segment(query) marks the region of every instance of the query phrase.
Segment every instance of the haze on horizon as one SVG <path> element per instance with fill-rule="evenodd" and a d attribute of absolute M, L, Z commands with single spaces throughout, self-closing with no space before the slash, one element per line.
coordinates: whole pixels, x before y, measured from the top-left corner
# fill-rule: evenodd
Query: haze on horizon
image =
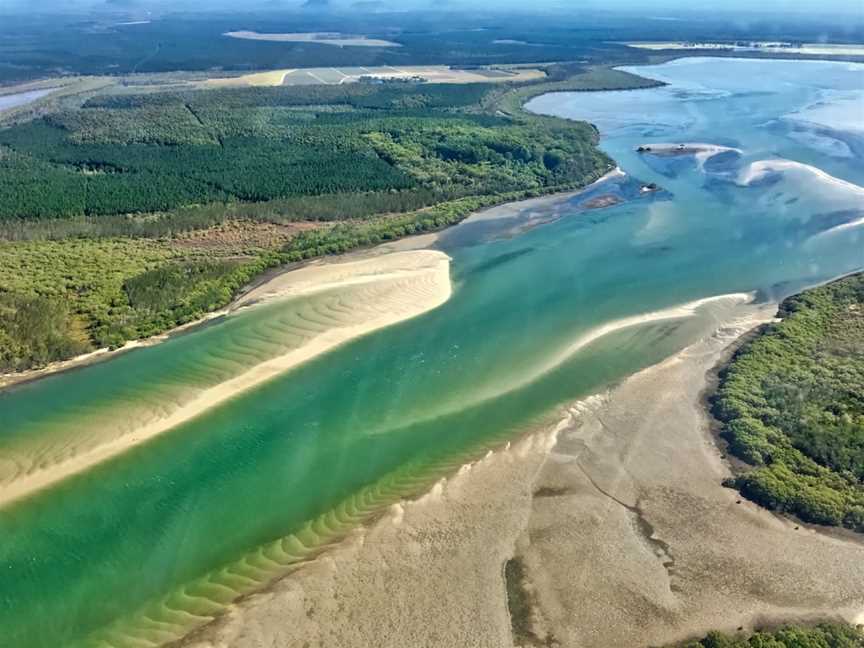
<path fill-rule="evenodd" d="M 473 10 L 482 9 L 517 11 L 566 11 L 575 13 L 584 10 L 651 15 L 660 12 L 669 12 L 671 17 L 680 14 L 690 17 L 703 12 L 714 14 L 790 14 L 843 15 L 857 17 L 864 20 L 864 4 L 859 0 L 764 0 L 756 5 L 751 0 L 729 0 L 719 7 L 711 0 L 660 0 L 648 3 L 631 0 L 586 0 L 575 7 L 569 0 L 539 0 L 526 7 L 524 0 L 469 0 L 465 1 L 447 0 L 378 0 L 371 2 L 352 0 L 220 0 L 205 2 L 197 0 L 44 0 L 35 11 L 31 0 L 0 0 L 0 12 L 24 11 L 44 14 L 101 10 L 145 10 L 150 8 L 161 11 L 176 9 L 206 11 L 294 10 L 305 8 L 344 10 L 356 9 L 364 11 L 457 10 Z"/>

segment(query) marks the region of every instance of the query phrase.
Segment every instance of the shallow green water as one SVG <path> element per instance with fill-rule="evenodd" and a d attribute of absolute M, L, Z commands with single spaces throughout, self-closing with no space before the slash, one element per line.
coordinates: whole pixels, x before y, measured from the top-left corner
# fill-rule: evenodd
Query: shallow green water
<path fill-rule="evenodd" d="M 532 102 L 531 109 L 592 120 L 604 134 L 603 145 L 630 175 L 588 194 L 616 193 L 628 200 L 618 206 L 588 213 L 579 209 L 586 196 L 562 204 L 530 208 L 511 220 L 469 222 L 447 232 L 439 245 L 453 257 L 454 297 L 438 310 L 359 340 L 264 385 L 142 447 L 0 513 L 0 645 L 28 648 L 74 645 L 145 645 L 165 640 L 214 613 L 234 595 L 257 587 L 310 549 L 329 540 L 399 496 L 415 492 L 468 457 L 555 417 L 559 407 L 671 354 L 699 336 L 720 307 L 706 308 L 694 319 L 661 322 L 607 336 L 560 363 L 553 362 L 582 333 L 605 322 L 719 294 L 752 290 L 775 300 L 805 285 L 864 266 L 864 227 L 841 227 L 864 215 L 861 193 L 814 179 L 806 168 L 776 171 L 745 187 L 740 176 L 751 162 L 782 158 L 813 166 L 852 183 L 864 184 L 864 137 L 835 114 L 795 113 L 814 105 L 861 106 L 864 67 L 845 64 L 689 60 L 640 71 L 671 82 L 670 87 L 636 92 L 546 96 Z M 58 447 L 72 453 L 96 426 L 151 416 L 165 400 L 224 379 L 296 342 L 297 325 L 322 305 L 306 300 L 276 303 L 242 312 L 205 328 L 101 364 L 0 393 L 0 460 L 31 466 L 54 458 Z M 726 154 L 709 160 L 701 170 L 693 159 L 651 159 L 632 152 L 639 143 L 706 142 L 740 148 L 744 155 Z M 666 191 L 642 196 L 633 177 L 662 186 Z M 292 538 L 306 522 L 336 507 L 340 510 Z M 518 233 L 530 221 L 554 217 L 560 220 Z"/>

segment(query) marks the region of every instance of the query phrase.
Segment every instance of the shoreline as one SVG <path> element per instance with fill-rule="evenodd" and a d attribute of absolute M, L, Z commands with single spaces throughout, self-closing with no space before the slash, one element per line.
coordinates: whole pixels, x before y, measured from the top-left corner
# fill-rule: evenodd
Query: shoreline
<path fill-rule="evenodd" d="M 109 347 L 103 347 L 75 357 L 50 363 L 44 367 L 26 370 L 19 372 L 0 374 L 0 395 L 7 389 L 96 364 L 110 360 L 133 350 L 157 345 L 175 336 L 189 332 L 196 328 L 204 326 L 212 321 L 228 315 L 233 311 L 230 305 L 221 309 L 208 313 L 202 317 L 186 323 L 160 334 L 145 338 L 127 341 L 123 346 L 113 349 Z"/>
<path fill-rule="evenodd" d="M 227 611 L 176 644 L 191 648 L 251 648 L 263 645 L 291 645 L 302 638 L 310 648 L 332 645 L 426 646 L 465 645 L 500 648 L 514 645 L 502 564 L 516 558 L 523 564 L 530 602 L 529 627 L 536 640 L 592 648 L 636 648 L 685 640 L 713 629 L 753 628 L 774 622 L 839 618 L 852 622 L 864 621 L 864 591 L 849 564 L 864 565 L 864 547 L 811 529 L 793 531 L 794 524 L 750 503 L 736 504 L 736 494 L 719 483 L 729 468 L 710 436 L 708 412 L 701 406 L 709 375 L 737 341 L 774 316 L 777 304 L 739 305 L 700 340 L 659 363 L 635 373 L 607 391 L 573 403 L 560 423 L 528 434 L 441 479 L 426 494 L 393 506 L 387 515 L 262 590 L 232 604 Z M 844 555 L 801 564 L 788 557 L 829 548 Z M 670 382 L 683 387 L 684 396 L 670 393 Z M 312 611 L 322 611 L 327 624 L 317 622 Z M 668 417 L 670 409 L 686 417 Z M 376 633 L 388 626 L 386 638 Z M 490 620 L 478 627 L 476 618 Z"/>
<path fill-rule="evenodd" d="M 711 304 L 719 304 L 725 302 L 733 306 L 753 303 L 754 293 L 727 293 L 703 298 L 665 308 L 616 319 L 590 328 L 578 335 L 570 342 L 550 357 L 542 360 L 534 367 L 526 367 L 522 375 L 515 382 L 494 386 L 484 392 L 478 392 L 476 399 L 467 403 L 462 403 L 460 407 L 473 406 L 485 401 L 504 396 L 508 393 L 522 388 L 545 375 L 552 372 L 584 348 L 606 336 L 626 329 L 666 321 L 684 319 L 697 316 L 701 308 Z M 436 411 L 435 416 L 440 416 L 452 413 L 448 410 Z"/>
<path fill-rule="evenodd" d="M 268 270 L 256 277 L 236 295 L 228 305 L 201 317 L 154 336 L 128 341 L 122 346 L 115 349 L 104 347 L 64 360 L 53 362 L 43 367 L 16 372 L 0 374 L 0 393 L 10 388 L 113 359 L 129 351 L 162 343 L 177 335 L 184 334 L 234 312 L 241 307 L 249 307 L 247 296 L 266 284 L 303 268 L 361 260 L 401 252 L 430 249 L 442 235 L 465 223 L 481 220 L 503 218 L 537 204 L 554 204 L 565 201 L 586 191 L 607 180 L 627 174 L 617 166 L 583 188 L 553 193 L 537 197 L 507 202 L 478 210 L 462 220 L 441 230 L 408 236 L 371 247 L 352 250 L 339 255 L 319 257 L 300 262 L 290 263 Z"/>
<path fill-rule="evenodd" d="M 449 271 L 449 258 L 441 251 L 421 250 L 345 262 L 313 265 L 284 274 L 249 292 L 236 304 L 237 309 L 259 301 L 305 296 L 331 290 L 345 290 L 346 309 L 350 310 L 344 320 L 321 331 L 286 353 L 253 366 L 231 379 L 204 389 L 173 411 L 152 422 L 99 443 L 49 467 L 29 471 L 5 483 L 0 491 L 0 508 L 21 500 L 149 441 L 221 404 L 337 347 L 373 332 L 428 312 L 446 302 L 452 293 Z M 356 300 L 365 304 L 349 309 L 351 292 Z"/>

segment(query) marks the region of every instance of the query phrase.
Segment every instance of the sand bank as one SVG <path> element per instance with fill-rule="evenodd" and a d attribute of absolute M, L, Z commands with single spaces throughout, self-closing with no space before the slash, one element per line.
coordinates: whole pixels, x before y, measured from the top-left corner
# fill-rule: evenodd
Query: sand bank
<path fill-rule="evenodd" d="M 832 234 L 849 230 L 853 230 L 864 226 L 864 216 L 833 227 L 817 234 L 812 238 L 817 238 Z"/>
<path fill-rule="evenodd" d="M 615 167 L 590 184 L 578 190 L 543 196 L 515 202 L 506 203 L 481 210 L 473 214 L 456 226 L 481 221 L 511 218 L 518 216 L 525 212 L 538 207 L 547 207 L 551 205 L 562 204 L 608 180 L 624 177 L 628 175 L 619 167 Z"/>
<path fill-rule="evenodd" d="M 740 334 L 773 317 L 774 306 L 738 305 L 705 338 L 666 362 L 638 373 L 608 393 L 576 404 L 557 428 L 537 433 L 466 468 L 419 500 L 393 507 L 390 516 L 241 604 L 182 643 L 193 648 L 261 648 L 274 645 L 457 648 L 505 648 L 513 645 L 502 565 L 515 554 L 524 566 L 528 595 L 532 605 L 530 629 L 539 644 L 573 648 L 638 648 L 675 641 L 715 628 L 730 629 L 769 621 L 832 617 L 859 621 L 864 613 L 864 544 L 832 537 L 774 516 L 719 485 L 731 473 L 711 437 L 702 399 L 710 371 Z"/>
<path fill-rule="evenodd" d="M 518 235 L 531 227 L 549 223 L 562 217 L 559 211 L 569 206 L 573 199 L 594 189 L 607 181 L 626 177 L 626 173 L 617 166 L 590 184 L 578 190 L 549 194 L 540 197 L 504 203 L 479 210 L 458 223 L 443 230 L 405 237 L 394 241 L 381 244 L 371 249 L 345 254 L 349 258 L 356 254 L 366 256 L 403 251 L 430 248 L 452 236 L 459 236 L 463 229 L 487 221 L 520 220 L 520 224 L 502 235 Z"/>
<path fill-rule="evenodd" d="M 504 648 L 511 646 L 510 625 L 502 576 L 502 564 L 514 553 L 516 539 L 528 521 L 533 482 L 554 440 L 554 429 L 533 435 L 467 466 L 448 479 L 439 481 L 430 492 L 417 500 L 392 506 L 387 515 L 368 529 L 355 532 L 347 540 L 270 586 L 267 590 L 246 598 L 212 623 L 196 631 L 177 645 L 198 648 L 261 648 L 273 646 L 304 646 L 308 648 Z"/>
<path fill-rule="evenodd" d="M 725 153 L 735 153 L 742 156 L 742 149 L 706 143 L 681 143 L 675 144 L 665 143 L 641 145 L 636 152 L 648 155 L 655 155 L 659 157 L 673 157 L 689 155 L 695 159 L 699 168 L 703 169 L 706 162 L 713 157 Z"/>
<path fill-rule="evenodd" d="M 814 180 L 836 189 L 845 191 L 858 198 L 864 198 L 864 187 L 831 175 L 817 167 L 789 160 L 779 159 L 775 160 L 763 160 L 754 162 L 743 169 L 738 178 L 738 184 L 744 186 L 750 185 L 763 179 L 772 173 L 790 173 L 800 174 L 805 179 Z"/>
<path fill-rule="evenodd" d="M 501 219 L 513 217 L 532 207 L 544 207 L 552 205 L 560 205 L 607 180 L 626 176 L 625 172 L 617 166 L 589 185 L 579 190 L 548 195 L 521 201 L 508 203 L 478 211 L 459 223 L 444 230 L 405 237 L 370 248 L 357 250 L 323 260 L 312 261 L 309 267 L 320 267 L 324 264 L 340 263 L 346 261 L 360 260 L 400 252 L 423 250 L 433 247 L 443 234 L 456 230 L 462 225 L 478 221 Z M 247 304 L 253 299 L 258 299 L 263 293 L 255 289 L 242 295 L 228 307 L 210 313 L 199 319 L 177 327 L 165 333 L 141 340 L 133 340 L 116 349 L 102 348 L 65 360 L 50 363 L 44 367 L 12 373 L 0 373 L 0 389 L 13 385 L 38 379 L 53 374 L 110 359 L 124 352 L 165 341 L 172 335 L 226 315 L 242 304 Z M 295 268 L 273 272 L 276 277 L 296 272 Z M 280 71 L 274 71 L 262 74 L 273 74 Z M 249 299 L 253 291 L 255 296 Z"/>
<path fill-rule="evenodd" d="M 847 97 L 834 97 L 829 101 L 820 101 L 784 117 L 789 120 L 811 128 L 824 128 L 849 132 L 860 135 L 864 130 L 864 125 L 861 118 L 863 92 L 858 92 L 857 96 Z"/>
<path fill-rule="evenodd" d="M 712 439 L 703 401 L 709 373 L 738 335 L 773 316 L 774 308 L 748 306 L 702 341 L 656 367 L 641 372 L 581 413 L 579 427 L 562 432 L 535 486 L 560 495 L 533 500 L 531 519 L 518 545 L 531 582 L 536 586 L 536 603 L 544 623 L 537 633 L 554 636 L 564 646 L 597 647 L 658 645 L 705 633 L 712 628 L 727 630 L 786 620 L 831 617 L 852 620 L 864 610 L 864 544 L 837 539 L 778 517 L 719 485 L 731 473 Z"/>
<path fill-rule="evenodd" d="M 697 316 L 706 307 L 713 305 L 732 307 L 752 301 L 755 295 L 748 293 L 730 293 L 701 299 L 667 308 L 614 320 L 592 328 L 578 335 L 572 340 L 545 358 L 538 358 L 536 363 L 525 367 L 518 377 L 508 375 L 506 381 L 496 382 L 491 381 L 486 389 L 477 389 L 471 395 L 471 399 L 445 403 L 427 413 L 421 418 L 409 422 L 415 424 L 436 417 L 444 416 L 469 407 L 475 406 L 483 402 L 498 398 L 524 387 L 555 370 L 583 349 L 606 336 L 626 329 L 666 321 L 683 319 Z M 370 430 L 368 434 L 382 434 L 390 432 L 386 429 Z M 400 425 L 408 424 L 403 420 Z"/>
<path fill-rule="evenodd" d="M 342 309 L 338 320 L 334 319 L 285 354 L 269 359 L 226 381 L 192 394 L 188 400 L 147 424 L 129 429 L 115 426 L 106 431 L 102 439 L 73 453 L 62 452 L 53 464 L 45 467 L 42 461 L 5 483 L 0 491 L 0 507 L 24 497 L 127 451 L 295 367 L 360 336 L 426 312 L 445 302 L 450 297 L 449 257 L 440 252 L 427 250 L 397 253 L 342 263 L 317 263 L 279 276 L 246 294 L 236 306 L 241 307 L 265 300 L 306 296 L 325 291 L 337 291 Z"/>

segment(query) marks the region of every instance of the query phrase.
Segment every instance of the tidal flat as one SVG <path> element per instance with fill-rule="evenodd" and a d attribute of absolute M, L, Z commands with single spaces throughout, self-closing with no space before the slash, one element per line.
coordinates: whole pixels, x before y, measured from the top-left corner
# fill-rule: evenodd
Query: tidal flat
<path fill-rule="evenodd" d="M 864 622 L 864 543 L 832 537 L 778 517 L 719 485 L 730 471 L 713 442 L 703 400 L 709 374 L 742 334 L 774 316 L 776 304 L 738 305 L 723 311 L 705 337 L 667 360 L 634 375 L 612 389 L 570 405 L 559 422 L 469 464 L 416 500 L 392 506 L 384 517 L 366 532 L 354 532 L 340 547 L 248 599 L 180 645 L 192 648 L 254 648 L 277 645 L 402 647 L 406 645 L 499 647 L 536 645 L 637 648 L 680 641 L 718 628 L 726 631 L 778 623 L 829 619 Z M 523 608 L 514 611 L 501 565 L 514 559 L 520 566 L 518 587 L 524 590 Z"/>
<path fill-rule="evenodd" d="M 864 267 L 859 195 L 835 182 L 800 181 L 782 159 L 814 169 L 845 183 L 864 187 L 860 134 L 803 123 L 798 116 L 810 106 L 861 96 L 862 65 L 694 59 L 634 70 L 670 84 L 653 90 L 540 96 L 528 108 L 591 121 L 600 127 L 603 148 L 617 160 L 623 172 L 580 195 L 525 204 L 498 218 L 475 218 L 443 233 L 433 245 L 450 257 L 451 298 L 433 310 L 362 337 L 274 378 L 115 458 L 0 511 L 0 555 L 9 572 L 0 585 L 0 622 L 9 640 L 19 647 L 160 645 L 254 612 L 232 604 L 273 584 L 287 588 L 302 571 L 329 565 L 334 545 L 400 509 L 402 501 L 432 490 L 442 478 L 533 430 L 554 428 L 563 410 L 683 351 L 737 320 L 738 309 L 770 304 L 806 286 Z M 87 438 L 125 407 L 143 407 L 147 416 L 159 415 L 194 385 L 229 380 L 253 357 L 284 343 L 284 326 L 299 319 L 314 327 L 316 317 L 300 308 L 279 313 L 266 304 L 165 343 L 0 393 L 1 452 L 27 439 L 38 467 L 56 438 Z M 578 482 L 583 496 L 539 497 L 541 505 L 565 507 L 555 515 L 574 550 L 584 541 L 562 515 L 574 520 L 634 525 L 611 556 L 619 567 L 635 559 L 651 574 L 647 593 L 632 586 L 632 600 L 658 604 L 657 636 L 676 637 L 703 626 L 675 588 L 712 581 L 694 567 L 674 581 L 628 507 L 640 509 L 678 565 L 687 565 L 688 526 L 697 519 L 664 520 L 662 512 L 603 481 L 644 465 L 647 481 L 658 466 L 650 427 L 637 443 L 607 450 L 627 468 L 600 463 L 590 477 L 626 507 Z M 460 572 L 466 592 L 487 591 L 477 604 L 493 618 L 487 646 L 508 635 L 501 566 L 521 548 L 518 533 L 493 551 L 481 544 L 493 505 L 476 489 L 458 525 L 411 532 L 391 547 L 416 558 L 413 574 L 430 574 L 429 559 L 452 560 L 445 540 L 464 538 L 463 551 L 487 554 L 474 571 Z M 822 610 L 831 603 L 850 616 L 860 603 L 860 591 L 832 570 L 859 550 L 834 546 L 813 531 L 825 577 L 805 591 L 789 579 L 788 599 L 748 553 L 747 582 L 732 583 L 728 600 L 743 619 L 802 607 Z M 718 485 L 723 465 L 696 418 L 683 418 L 695 456 L 687 471 L 711 466 L 690 496 L 708 530 L 727 492 Z M 551 579 L 543 591 L 544 557 L 523 547 L 526 578 L 536 580 L 542 618 L 535 631 L 576 642 L 577 631 L 559 614 L 576 594 Z M 364 599 L 365 627 L 381 629 L 376 620 L 393 619 L 392 637 L 423 637 L 414 643 L 452 647 L 452 635 L 391 616 L 414 599 Z M 742 152 L 651 166 L 635 149 L 649 142 L 701 142 Z M 531 502 L 531 469 L 517 466 L 510 482 L 504 470 L 497 481 Z M 802 535 L 760 520 L 755 529 L 794 548 Z M 539 504 L 520 518 L 534 534 L 537 553 L 546 529 Z M 555 562 L 554 571 L 598 578 L 594 564 Z M 577 635 L 600 646 L 614 625 L 602 616 L 595 634 Z M 324 641 L 337 636 L 339 624 L 312 614 Z M 297 605 L 273 613 L 285 627 L 301 622 Z M 607 195 L 617 199 L 604 209 L 585 209 L 583 204 Z M 440 593 L 424 594 L 414 578 L 414 594 L 447 606 Z M 248 644 L 232 639 L 226 645 L 264 645 L 268 635 L 250 636 Z M 658 408 L 659 420 L 687 413 Z M 338 604 L 348 609 L 361 603 L 345 595 Z M 383 588 L 388 573 L 379 570 L 372 582 Z M 676 317 L 643 319 L 646 314 L 672 312 Z M 754 303 L 720 295 L 755 295 Z M 572 486 L 549 482 L 544 493 Z M 703 622 L 719 620 L 707 606 Z M 442 565 L 440 582 L 454 583 Z M 698 381 L 690 380 L 684 404 Z"/>

